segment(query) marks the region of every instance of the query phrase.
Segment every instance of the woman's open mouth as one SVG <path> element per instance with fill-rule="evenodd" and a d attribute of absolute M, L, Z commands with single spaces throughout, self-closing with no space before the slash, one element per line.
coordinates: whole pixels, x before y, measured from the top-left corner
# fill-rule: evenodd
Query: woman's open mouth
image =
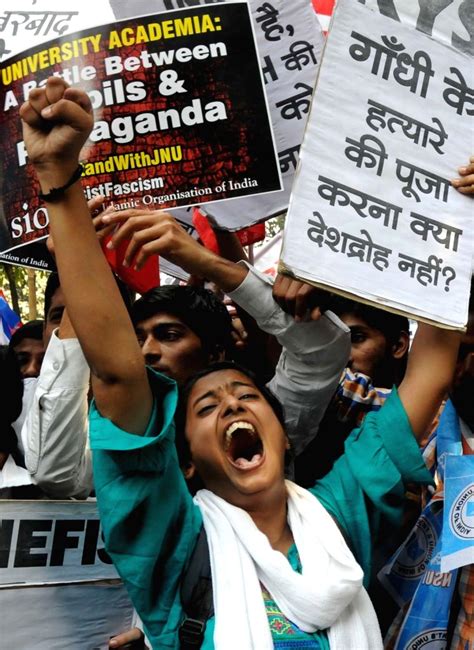
<path fill-rule="evenodd" d="M 238 421 L 230 424 L 225 433 L 224 448 L 230 463 L 239 469 L 244 470 L 254 469 L 263 463 L 264 457 L 264 451 L 263 444 L 255 428 L 251 423 L 244 421 Z"/>

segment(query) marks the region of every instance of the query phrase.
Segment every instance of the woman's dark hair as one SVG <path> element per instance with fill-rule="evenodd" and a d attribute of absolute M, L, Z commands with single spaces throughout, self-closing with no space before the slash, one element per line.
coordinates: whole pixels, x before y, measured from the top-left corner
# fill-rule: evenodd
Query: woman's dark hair
<path fill-rule="evenodd" d="M 234 370 L 248 377 L 263 396 L 272 409 L 283 428 L 285 428 L 285 422 L 283 406 L 278 399 L 267 387 L 263 382 L 261 382 L 253 372 L 234 362 L 230 361 L 221 361 L 212 364 L 194 374 L 179 390 L 179 394 L 178 405 L 175 416 L 176 436 L 176 447 L 180 465 L 183 469 L 192 461 L 189 444 L 185 434 L 187 405 L 190 394 L 195 384 L 202 378 L 212 373 L 224 370 Z M 188 485 L 192 493 L 204 486 L 199 478 Z"/>

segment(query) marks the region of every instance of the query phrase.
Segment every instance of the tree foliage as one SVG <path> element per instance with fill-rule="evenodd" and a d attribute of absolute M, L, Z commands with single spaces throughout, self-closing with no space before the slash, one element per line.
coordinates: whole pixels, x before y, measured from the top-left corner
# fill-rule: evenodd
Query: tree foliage
<path fill-rule="evenodd" d="M 48 275 L 46 271 L 32 271 L 26 268 L 7 264 L 0 264 L 0 287 L 10 305 L 19 315 L 22 321 L 26 322 L 34 317 L 34 311 L 33 306 L 36 307 L 37 317 L 42 319 L 44 310 L 44 291 Z M 34 285 L 36 289 L 33 304 L 30 304 L 32 298 L 29 283 L 29 274 L 34 276 Z"/>
<path fill-rule="evenodd" d="M 286 217 L 286 213 L 281 215 L 280 215 L 266 221 L 266 240 L 272 238 L 276 235 L 282 230 L 284 229 L 285 221 Z"/>

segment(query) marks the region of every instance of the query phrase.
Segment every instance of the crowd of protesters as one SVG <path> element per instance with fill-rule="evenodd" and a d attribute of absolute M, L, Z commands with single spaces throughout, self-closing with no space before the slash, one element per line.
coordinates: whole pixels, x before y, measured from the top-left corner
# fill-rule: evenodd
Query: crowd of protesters
<path fill-rule="evenodd" d="M 433 618 L 422 574 L 398 599 L 376 580 L 379 571 L 390 578 L 390 559 L 402 551 L 419 517 L 438 516 L 443 506 L 443 468 L 439 461 L 448 435 L 465 455 L 474 454 L 474 305 L 471 297 L 468 331 L 462 335 L 419 322 L 411 347 L 407 318 L 338 297 L 282 275 L 274 282 L 251 266 L 233 234 L 216 233 L 228 255 L 222 258 L 194 241 L 167 213 L 146 210 L 104 211 L 93 222 L 79 180 L 71 183 L 77 169 L 79 153 L 93 125 L 88 95 L 52 77 L 44 88 L 33 90 L 21 111 L 25 143 L 49 208 L 50 244 L 59 270 L 47 279 L 44 319 L 21 326 L 1 353 L 3 387 L 0 470 L 12 464 L 25 474 L 23 484 L 2 488 L 1 498 L 97 499 L 106 547 L 141 619 L 140 628 L 118 630 L 109 647 L 253 649 L 373 650 L 394 647 L 412 616 Z M 150 255 L 159 254 L 203 283 L 157 287 L 135 300 L 111 272 L 99 244 L 97 232 L 113 232 L 110 248 L 130 240 L 124 264 L 142 266 Z M 446 649 L 474 649 L 474 568 L 469 559 L 454 577 L 455 586 L 436 614 L 446 622 Z M 474 157 L 452 183 L 461 192 L 474 195 Z M 235 306 L 232 318 L 221 297 L 225 294 Z"/>

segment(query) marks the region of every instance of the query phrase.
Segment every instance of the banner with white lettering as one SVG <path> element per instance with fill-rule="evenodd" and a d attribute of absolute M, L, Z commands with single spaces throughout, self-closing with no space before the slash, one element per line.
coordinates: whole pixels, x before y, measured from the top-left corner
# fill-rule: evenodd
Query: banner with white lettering
<path fill-rule="evenodd" d="M 95 502 L 15 501 L 0 501 L 0 589 L 11 585 L 28 584 L 67 583 L 82 581 L 118 579 L 118 575 L 109 557 L 105 551 L 101 535 L 99 516 Z"/>
<path fill-rule="evenodd" d="M 284 188 L 281 192 L 243 198 L 231 202 L 207 203 L 201 210 L 210 215 L 220 228 L 236 231 L 286 211 L 298 159 L 298 153 L 302 141 L 324 42 L 323 35 L 310 0 L 272 0 L 268 2 L 263 0 L 249 0 L 259 54 L 260 63 L 265 84 Z M 206 0 L 139 0 L 132 5 L 126 0 L 109 0 L 118 18 L 126 17 L 133 11 L 169 10 L 192 5 L 207 6 L 214 3 Z"/>
<path fill-rule="evenodd" d="M 472 152 L 472 127 L 474 72 L 472 58 L 382 15 L 353 0 L 340 0 L 334 15 L 308 123 L 288 215 L 281 260 L 283 268 L 298 277 L 435 324 L 462 329 L 466 323 L 472 256 L 472 199 L 457 192 L 450 183 L 460 165 L 467 163 Z"/>
<path fill-rule="evenodd" d="M 19 108 L 30 92 L 54 73 L 87 90 L 95 113 L 95 123 L 89 140 L 82 152 L 84 163 L 83 186 L 87 199 L 103 194 L 118 209 L 137 207 L 142 203 L 157 208 L 168 208 L 276 191 L 281 189 L 280 175 L 248 4 L 238 0 L 208 7 L 197 7 L 122 21 L 71 34 L 38 46 L 0 63 L 0 121 L 3 215 L 6 226 L 5 241 L 0 241 L 0 258 L 11 263 L 44 268 L 28 251 L 28 245 L 47 233 L 48 214 L 38 197 L 38 185 L 28 161 L 22 137 Z"/>
<path fill-rule="evenodd" d="M 75 0 L 3 0 L 0 9 L 0 62 L 28 48 L 32 48 L 53 38 L 61 36 L 99 24 L 110 22 L 114 19 L 114 14 L 107 0 L 95 3 L 93 13 L 85 2 L 81 5 Z M 35 265 L 44 268 L 52 268 L 54 264 L 44 245 L 44 241 L 39 241 L 28 245 L 28 255 L 13 255 L 12 263 L 21 264 L 21 258 L 29 258 L 27 262 L 35 260 Z M 0 251 L 10 248 L 13 244 L 1 201 L 0 204 Z M 0 164 L 0 185 L 2 168 Z"/>

